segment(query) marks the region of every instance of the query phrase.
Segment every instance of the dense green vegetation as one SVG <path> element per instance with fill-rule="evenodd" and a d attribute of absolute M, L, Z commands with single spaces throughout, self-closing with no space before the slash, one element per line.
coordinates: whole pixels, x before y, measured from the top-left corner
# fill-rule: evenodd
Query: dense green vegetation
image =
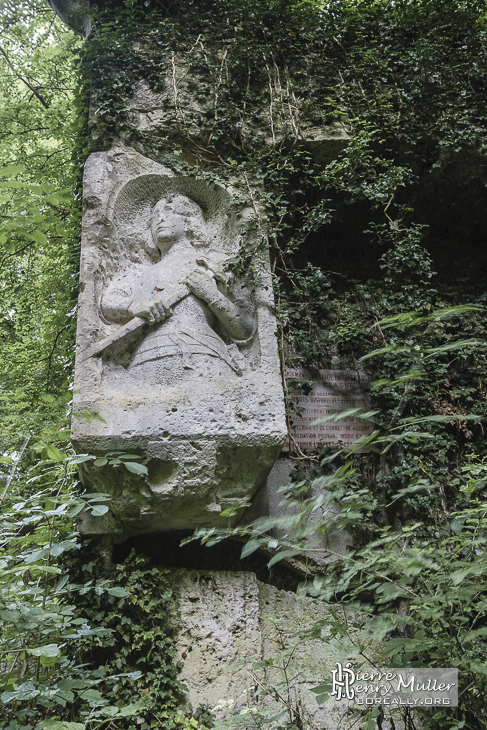
<path fill-rule="evenodd" d="M 303 2 L 223 0 L 174 3 L 168 13 L 159 2 L 105 3 L 79 62 L 81 44 L 41 2 L 5 3 L 2 12 L 0 121 L 1 389 L 3 471 L 0 616 L 5 628 L 2 660 L 6 662 L 1 728 L 131 728 L 137 713 L 143 726 L 184 727 L 197 722 L 176 714 L 178 685 L 171 659 L 170 632 L 156 630 L 146 620 L 156 605 L 165 629 L 169 596 L 160 573 L 138 563 L 117 573 L 79 543 L 73 521 L 86 500 L 99 515 L 108 508 L 100 496 L 73 497 L 75 474 L 67 431 L 73 354 L 81 168 L 87 154 L 120 139 L 171 167 L 231 186 L 255 208 L 263 247 L 269 239 L 284 363 L 312 368 L 362 364 L 369 374 L 373 431 L 367 452 L 296 454 L 296 474 L 287 496 L 300 507 L 301 517 L 290 518 L 284 556 L 302 550 L 309 536 L 308 515 L 320 514 L 328 499 L 341 509 L 312 530 L 354 529 L 355 549 L 307 589 L 326 600 L 358 605 L 372 614 L 374 631 L 384 646 L 384 662 L 460 667 L 460 708 L 425 715 L 424 727 L 486 728 L 485 556 L 487 455 L 484 434 L 487 405 L 485 323 L 487 252 L 483 223 L 486 176 L 486 2 L 435 0 Z M 143 78 L 153 91 L 168 95 L 163 127 L 141 129 L 131 99 Z M 250 536 L 247 552 L 269 543 L 269 521 L 239 531 Z M 259 257 L 246 250 L 234 265 L 249 276 L 258 275 Z M 137 657 L 123 641 L 120 626 L 140 624 Z M 161 654 L 157 670 L 144 663 L 153 644 Z M 156 671 L 148 696 L 138 670 Z M 89 94 L 94 100 L 88 127 L 85 113 Z M 361 722 L 370 730 L 376 722 L 370 713 Z M 335 634 L 346 633 L 345 623 L 335 623 Z M 71 567 L 62 579 L 59 559 Z"/>
<path fill-rule="evenodd" d="M 106 570 L 99 553 L 92 556 L 75 531 L 74 518 L 85 505 L 97 515 L 107 510 L 102 495 L 75 496 L 76 474 L 69 442 L 69 427 L 79 258 L 80 184 L 85 151 L 86 106 L 79 89 L 78 60 L 82 42 L 60 22 L 43 1 L 2 4 L 0 58 L 0 198 L 1 314 L 0 398 L 2 418 L 1 448 L 2 456 L 0 571 L 1 668 L 0 723 L 1 728 L 60 728 L 61 717 L 71 730 L 105 726 L 107 718 L 120 727 L 137 713 L 140 727 L 150 727 L 151 718 L 165 707 L 167 727 L 185 728 L 188 721 L 176 712 L 178 688 L 168 612 L 172 597 L 162 573 L 147 566 L 142 558 L 126 560 L 124 568 Z M 147 666 L 148 655 L 155 665 Z"/>
<path fill-rule="evenodd" d="M 52 448 L 56 439 L 52 430 L 65 425 L 66 405 L 69 401 L 66 391 L 71 378 L 72 354 L 77 268 L 76 245 L 79 236 L 76 204 L 73 200 L 80 172 L 71 164 L 79 122 L 74 100 L 77 77 L 75 65 L 80 43 L 61 24 L 43 3 L 20 3 L 8 2 L 3 4 L 0 17 L 2 41 L 0 52 L 1 76 L 0 114 L 1 256 L 1 326 L 2 450 L 4 454 L 18 449 L 27 435 L 31 434 L 30 447 Z M 68 433 L 58 434 L 57 440 L 67 442 Z"/>

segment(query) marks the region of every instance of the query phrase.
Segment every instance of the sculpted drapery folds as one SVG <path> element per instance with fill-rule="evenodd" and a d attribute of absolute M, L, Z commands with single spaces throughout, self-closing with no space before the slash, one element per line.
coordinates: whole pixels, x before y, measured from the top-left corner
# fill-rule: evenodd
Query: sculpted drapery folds
<path fill-rule="evenodd" d="M 240 376 L 245 365 L 238 352 L 238 344 L 248 342 L 254 334 L 255 326 L 248 293 L 243 285 L 239 284 L 230 292 L 232 282 L 226 266 L 226 255 L 210 248 L 203 212 L 197 204 L 186 196 L 175 194 L 160 200 L 152 210 L 149 222 L 152 238 L 145 251 L 156 261 L 148 266 L 132 266 L 111 282 L 102 296 L 101 313 L 108 322 L 126 323 L 136 317 L 142 318 L 152 326 L 150 332 L 137 345 L 128 369 L 131 376 L 144 381 L 169 385 L 193 377 Z"/>

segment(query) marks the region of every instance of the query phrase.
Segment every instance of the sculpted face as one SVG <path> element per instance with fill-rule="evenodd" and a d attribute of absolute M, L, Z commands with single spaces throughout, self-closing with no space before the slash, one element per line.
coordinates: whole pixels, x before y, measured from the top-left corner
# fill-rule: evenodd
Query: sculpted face
<path fill-rule="evenodd" d="M 172 199 L 159 201 L 153 208 L 150 221 L 152 235 L 154 243 L 162 257 L 169 251 L 175 242 L 184 238 L 192 238 L 195 232 L 204 229 L 205 225 L 201 209 L 192 201 L 184 196 L 176 196 Z"/>
<path fill-rule="evenodd" d="M 151 217 L 151 231 L 154 242 L 162 255 L 168 251 L 175 242 L 185 236 L 186 228 L 183 216 L 175 210 L 171 204 L 162 200 L 154 207 Z"/>

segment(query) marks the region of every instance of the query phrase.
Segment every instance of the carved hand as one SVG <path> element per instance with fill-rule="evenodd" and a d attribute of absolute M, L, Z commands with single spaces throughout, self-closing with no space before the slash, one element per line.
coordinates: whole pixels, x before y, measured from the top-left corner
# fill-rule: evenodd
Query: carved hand
<path fill-rule="evenodd" d="M 191 292 L 205 301 L 211 310 L 226 327 L 229 333 L 235 340 L 242 341 L 248 340 L 254 334 L 255 324 L 252 316 L 249 312 L 242 310 L 218 289 L 216 281 L 208 274 L 201 270 L 196 270 L 189 275 L 186 280 L 186 284 L 189 288 Z"/>
<path fill-rule="evenodd" d="M 129 312 L 134 316 L 138 316 L 147 319 L 150 324 L 162 321 L 171 315 L 171 311 L 162 300 L 150 300 L 145 302 L 132 302 L 129 308 Z"/>
<path fill-rule="evenodd" d="M 221 298 L 221 294 L 218 289 L 215 280 L 209 275 L 201 270 L 196 270 L 187 277 L 186 282 L 191 292 L 205 301 L 209 303 L 219 300 Z"/>

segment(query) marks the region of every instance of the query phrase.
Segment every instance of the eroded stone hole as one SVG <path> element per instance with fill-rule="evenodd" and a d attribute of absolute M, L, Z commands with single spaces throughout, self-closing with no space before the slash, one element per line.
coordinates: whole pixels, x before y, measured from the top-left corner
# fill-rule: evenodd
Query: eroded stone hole
<path fill-rule="evenodd" d="M 151 486 L 156 487 L 163 485 L 170 479 L 177 467 L 177 462 L 169 460 L 167 461 L 163 461 L 159 459 L 153 459 L 147 464 L 148 472 L 148 481 Z"/>

